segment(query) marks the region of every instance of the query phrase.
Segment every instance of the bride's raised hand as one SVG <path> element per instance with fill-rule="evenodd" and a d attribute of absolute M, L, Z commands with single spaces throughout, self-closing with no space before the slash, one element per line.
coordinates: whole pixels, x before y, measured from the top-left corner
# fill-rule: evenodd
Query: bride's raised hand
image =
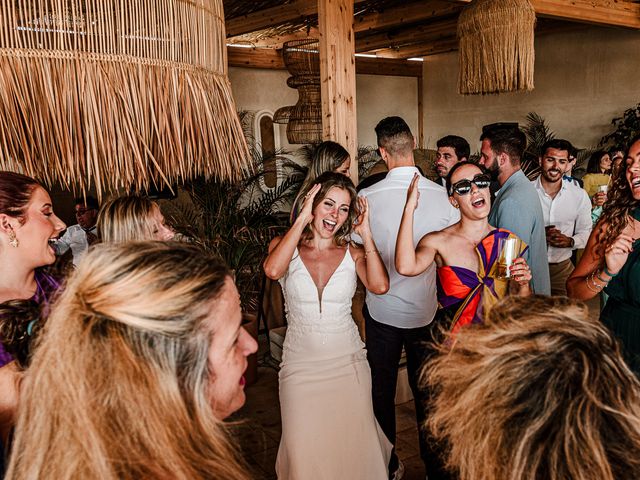
<path fill-rule="evenodd" d="M 414 211 L 417 207 L 420 194 L 418 189 L 419 175 L 415 173 L 407 192 L 407 198 L 405 208 Z"/>
<path fill-rule="evenodd" d="M 362 238 L 370 233 L 369 214 L 368 201 L 366 197 L 357 197 L 357 205 L 359 214 L 354 224 L 354 232 Z"/>
<path fill-rule="evenodd" d="M 300 220 L 305 226 L 312 222 L 314 217 L 312 212 L 313 208 L 314 199 L 317 194 L 320 190 L 322 186 L 321 184 L 315 184 L 307 193 L 303 198 L 303 201 L 299 216 Z"/>

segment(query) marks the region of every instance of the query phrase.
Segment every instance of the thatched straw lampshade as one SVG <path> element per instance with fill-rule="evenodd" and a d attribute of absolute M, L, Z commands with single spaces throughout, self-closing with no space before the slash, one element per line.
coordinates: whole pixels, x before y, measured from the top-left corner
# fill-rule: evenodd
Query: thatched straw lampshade
<path fill-rule="evenodd" d="M 534 89 L 534 42 L 535 12 L 529 0 L 474 0 L 469 6 L 465 7 L 458 20 L 459 56 L 460 69 L 458 86 L 460 94 L 486 94 L 524 90 L 528 91 Z"/>
<path fill-rule="evenodd" d="M 249 156 L 227 78 L 225 35 L 222 0 L 4 0 L 0 16 L 0 169 L 18 169 L 49 183 L 56 182 L 83 191 L 95 183 L 98 192 L 120 188 L 141 190 L 151 185 L 180 181 L 200 175 L 231 179 L 247 168 Z"/>

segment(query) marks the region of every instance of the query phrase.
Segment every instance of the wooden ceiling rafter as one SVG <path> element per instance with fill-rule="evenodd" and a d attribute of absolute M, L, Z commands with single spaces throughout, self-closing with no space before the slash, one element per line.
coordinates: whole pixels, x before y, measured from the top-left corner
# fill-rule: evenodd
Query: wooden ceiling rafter
<path fill-rule="evenodd" d="M 228 47 L 228 66 L 233 67 L 258 68 L 286 70 L 282 55 L 281 50 L 270 49 L 266 48 L 248 48 Z M 415 61 L 375 58 L 358 57 L 355 60 L 357 74 L 380 75 L 418 77 L 422 77 L 422 63 Z"/>
<path fill-rule="evenodd" d="M 408 44 L 430 41 L 436 41 L 446 37 L 456 36 L 457 27 L 457 16 L 445 18 L 441 21 L 425 24 L 416 25 L 411 28 L 403 28 L 396 31 L 390 31 L 373 34 L 363 37 L 356 36 L 356 52 L 360 53 L 378 50 L 383 48 L 398 47 Z"/>
<path fill-rule="evenodd" d="M 455 38 L 457 14 L 472 0 L 428 0 L 404 2 L 390 2 L 387 9 L 384 2 L 374 2 L 370 0 L 355 0 L 355 4 L 360 6 L 354 17 L 354 31 L 356 35 L 356 52 L 374 54 L 381 58 L 402 59 L 425 56 L 456 50 L 458 45 Z M 317 18 L 317 0 L 293 0 L 288 3 L 266 8 L 226 20 L 228 41 L 275 49 L 288 40 L 304 38 L 309 30 L 311 36 L 318 33 L 313 23 Z M 580 25 L 590 24 L 640 29 L 640 3 L 627 0 L 531 0 L 542 25 L 546 18 L 561 21 L 566 28 L 556 26 L 553 30 L 573 29 Z M 299 29 L 292 32 L 279 34 L 278 27 Z M 242 34 L 253 34 L 253 40 L 244 38 Z M 238 53 L 234 53 L 234 58 L 248 58 Z M 267 54 L 259 58 L 270 58 Z M 273 30 L 270 38 L 267 32 Z M 260 30 L 265 30 L 264 34 L 260 35 Z M 268 65 L 273 60 L 265 60 Z M 542 34 L 543 28 L 536 31 Z"/>

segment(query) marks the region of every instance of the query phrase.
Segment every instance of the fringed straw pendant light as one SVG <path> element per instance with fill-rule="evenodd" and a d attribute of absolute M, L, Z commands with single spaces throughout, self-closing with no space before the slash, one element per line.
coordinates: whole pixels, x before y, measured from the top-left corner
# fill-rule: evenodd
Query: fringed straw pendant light
<path fill-rule="evenodd" d="M 50 184 L 57 181 L 68 187 L 85 191 L 94 183 L 99 193 L 119 188 L 143 190 L 149 186 L 182 181 L 200 175 L 229 179 L 235 178 L 248 168 L 249 156 L 227 78 L 226 46 L 222 0 L 6 0 L 0 8 L 0 169 L 19 169 Z"/>
<path fill-rule="evenodd" d="M 459 57 L 460 68 L 458 85 L 460 94 L 486 94 L 524 90 L 529 91 L 534 88 L 534 40 L 535 12 L 529 0 L 475 0 L 465 8 L 458 19 Z"/>

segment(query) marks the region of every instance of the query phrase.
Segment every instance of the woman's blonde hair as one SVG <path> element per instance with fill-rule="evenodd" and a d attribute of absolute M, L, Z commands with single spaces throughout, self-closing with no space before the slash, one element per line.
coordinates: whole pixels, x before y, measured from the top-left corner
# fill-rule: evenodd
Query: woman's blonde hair
<path fill-rule="evenodd" d="M 160 242 L 133 242 L 121 244 L 103 244 L 90 251 L 69 281 L 46 323 L 23 384 L 22 397 L 7 478 L 96 479 L 104 480 L 154 478 L 197 479 L 242 479 L 249 478 L 229 441 L 222 422 L 215 417 L 208 397 L 212 373 L 209 368 L 208 353 L 214 331 L 208 325 L 211 306 L 222 290 L 230 272 L 223 264 L 192 245 Z"/>
<path fill-rule="evenodd" d="M 118 197 L 110 200 L 100 209 L 96 225 L 99 238 L 105 243 L 116 243 L 140 240 L 150 240 L 154 238 L 154 230 L 158 228 L 152 216 L 155 210 L 159 208 L 157 204 L 146 197 L 132 195 Z"/>
<path fill-rule="evenodd" d="M 610 480 L 640 478 L 640 384 L 622 359 L 618 343 L 600 322 L 589 319 L 586 306 L 564 297 L 508 297 L 490 311 L 485 325 L 470 327 L 443 344 L 440 352 L 425 368 L 423 373 L 435 395 L 428 424 L 435 437 L 446 445 L 448 465 L 463 480 Z"/>

